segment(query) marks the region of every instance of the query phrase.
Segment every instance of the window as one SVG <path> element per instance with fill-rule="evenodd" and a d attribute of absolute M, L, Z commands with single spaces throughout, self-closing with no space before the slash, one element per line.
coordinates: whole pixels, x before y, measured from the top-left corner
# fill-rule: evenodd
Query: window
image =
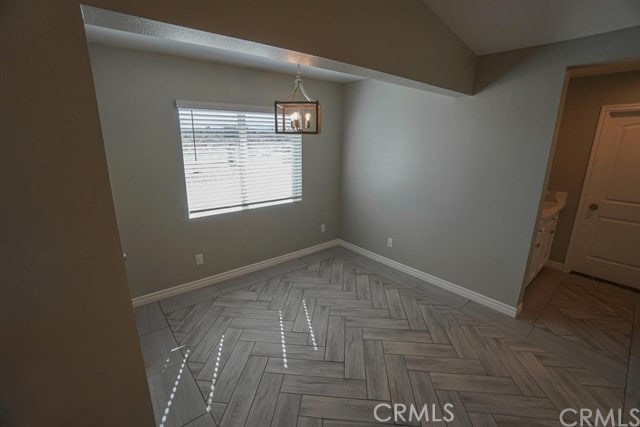
<path fill-rule="evenodd" d="M 302 200 L 302 135 L 291 135 L 275 134 L 274 116 L 271 110 L 256 111 L 252 108 L 216 107 L 198 104 L 178 102 L 185 178 L 188 202 L 189 218 L 191 218 Z"/>

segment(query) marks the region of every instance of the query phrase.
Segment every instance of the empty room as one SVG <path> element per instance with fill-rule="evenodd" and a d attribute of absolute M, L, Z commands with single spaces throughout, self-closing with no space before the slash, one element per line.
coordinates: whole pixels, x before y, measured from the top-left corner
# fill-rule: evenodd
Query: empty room
<path fill-rule="evenodd" d="M 0 419 L 1 426 L 343 427 L 400 426 L 640 426 L 640 4 L 635 0 L 502 0 L 200 1 L 183 2 L 102 0 L 43 2 L 11 0 L 0 4 L 2 75 L 3 202 L 4 333 Z"/>

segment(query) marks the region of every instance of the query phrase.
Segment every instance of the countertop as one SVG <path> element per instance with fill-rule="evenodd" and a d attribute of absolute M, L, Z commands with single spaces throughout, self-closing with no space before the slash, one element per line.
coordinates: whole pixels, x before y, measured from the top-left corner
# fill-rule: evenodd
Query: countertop
<path fill-rule="evenodd" d="M 558 202 L 544 201 L 540 216 L 540 220 L 547 220 L 553 217 L 563 210 L 565 206 L 565 202 Z"/>
<path fill-rule="evenodd" d="M 539 219 L 541 221 L 545 221 L 551 219 L 564 209 L 566 202 L 568 194 L 566 192 L 554 191 L 547 191 Z"/>

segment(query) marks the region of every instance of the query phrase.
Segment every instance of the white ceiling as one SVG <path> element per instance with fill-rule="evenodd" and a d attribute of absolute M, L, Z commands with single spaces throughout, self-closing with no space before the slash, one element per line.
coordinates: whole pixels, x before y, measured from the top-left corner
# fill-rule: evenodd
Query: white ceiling
<path fill-rule="evenodd" d="M 633 26 L 640 25 L 640 0 L 423 0 L 463 42 L 479 55 L 499 52 L 578 38 Z"/>

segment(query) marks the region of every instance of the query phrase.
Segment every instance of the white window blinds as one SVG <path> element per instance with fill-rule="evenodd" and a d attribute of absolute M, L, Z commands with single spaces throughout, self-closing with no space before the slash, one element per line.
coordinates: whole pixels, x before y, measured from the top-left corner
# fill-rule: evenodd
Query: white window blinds
<path fill-rule="evenodd" d="M 185 178 L 190 218 L 299 200 L 302 195 L 302 140 L 300 135 L 275 134 L 274 116 L 272 112 L 246 111 L 224 108 L 197 108 L 178 102 Z"/>

